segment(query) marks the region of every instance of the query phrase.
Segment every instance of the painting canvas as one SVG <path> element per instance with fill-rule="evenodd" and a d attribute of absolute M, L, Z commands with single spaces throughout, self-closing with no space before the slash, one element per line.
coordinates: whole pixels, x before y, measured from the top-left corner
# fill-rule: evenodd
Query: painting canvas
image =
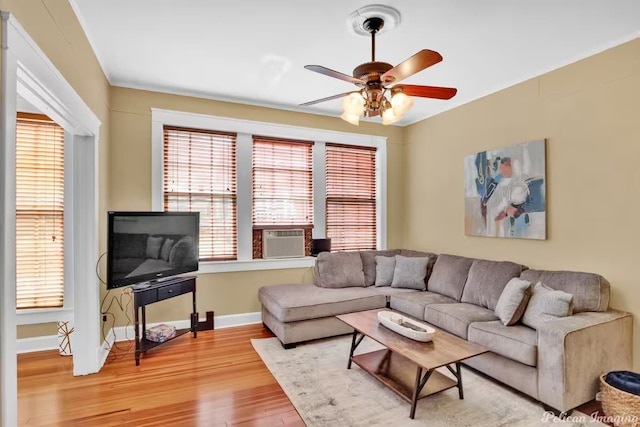
<path fill-rule="evenodd" d="M 546 239 L 545 150 L 545 140 L 538 140 L 496 149 L 484 151 L 465 157 L 465 235 L 476 236 L 540 239 Z"/>

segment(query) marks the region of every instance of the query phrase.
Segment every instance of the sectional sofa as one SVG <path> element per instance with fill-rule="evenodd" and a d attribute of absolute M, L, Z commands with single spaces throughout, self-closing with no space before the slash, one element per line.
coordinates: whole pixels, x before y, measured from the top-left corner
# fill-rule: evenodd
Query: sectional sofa
<path fill-rule="evenodd" d="M 406 250 L 321 253 L 316 262 L 314 284 L 285 284 L 262 287 L 259 291 L 263 322 L 287 348 L 304 341 L 349 333 L 353 330 L 334 317 L 339 314 L 387 307 L 428 323 L 487 348 L 491 352 L 466 360 L 466 364 L 542 402 L 546 406 L 561 412 L 567 411 L 593 399 L 597 391 L 599 376 L 607 371 L 632 369 L 632 317 L 629 313 L 608 309 L 610 285 L 601 275 L 582 272 L 534 270 L 513 262 L 487 260 Z M 539 282 L 547 287 L 571 296 L 571 315 L 564 317 L 549 316 L 534 329 L 519 322 L 506 327 L 496 314 L 496 306 L 507 284 L 516 277 L 534 284 Z M 397 255 L 396 259 L 416 257 L 425 260 L 422 282 L 404 283 L 398 268 L 391 286 L 382 286 L 382 261 Z"/>

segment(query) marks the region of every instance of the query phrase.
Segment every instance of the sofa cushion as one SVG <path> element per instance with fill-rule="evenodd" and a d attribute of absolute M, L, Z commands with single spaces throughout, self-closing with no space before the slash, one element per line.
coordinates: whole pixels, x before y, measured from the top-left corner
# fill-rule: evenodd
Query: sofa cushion
<path fill-rule="evenodd" d="M 514 277 L 508 282 L 499 298 L 495 308 L 495 312 L 505 326 L 509 326 L 515 324 L 523 315 L 531 294 L 531 282 Z"/>
<path fill-rule="evenodd" d="M 573 313 L 573 308 L 572 304 L 573 296 L 565 292 L 558 290 L 554 290 L 538 282 L 533 288 L 531 297 L 522 318 L 522 323 L 532 328 L 537 329 L 543 322 L 557 318 L 569 316 Z"/>
<path fill-rule="evenodd" d="M 519 276 L 525 267 L 519 264 L 506 261 L 494 261 L 475 259 L 470 267 L 466 283 L 462 295 L 461 302 L 465 302 L 475 304 L 487 308 L 494 311 L 499 298 L 508 282 L 514 277 Z"/>
<path fill-rule="evenodd" d="M 395 255 L 395 266 L 391 286 L 395 288 L 406 288 L 420 290 L 426 290 L 426 285 L 425 280 L 426 274 L 426 270 L 429 259 L 428 257 L 405 257 L 401 255 Z"/>
<path fill-rule="evenodd" d="M 438 255 L 434 253 L 412 250 L 403 249 L 399 251 L 399 255 L 406 257 L 428 257 L 429 261 L 427 265 L 427 270 L 425 280 L 425 284 L 427 283 L 433 270 L 433 268 L 437 259 Z"/>
<path fill-rule="evenodd" d="M 435 326 L 445 330 L 467 340 L 468 328 L 471 323 L 498 320 L 493 311 L 476 305 L 465 303 L 459 303 L 433 304 L 426 306 L 424 318 L 425 321 Z"/>
<path fill-rule="evenodd" d="M 352 287 L 348 288 L 324 288 L 309 284 L 284 284 L 282 285 L 264 286 L 259 289 L 259 299 L 262 305 L 277 319 L 282 322 L 289 322 L 319 318 L 360 311 L 386 307 L 386 297 L 371 288 Z"/>
<path fill-rule="evenodd" d="M 392 296 L 397 295 L 401 295 L 417 293 L 421 293 L 422 292 L 413 289 L 403 288 L 393 288 L 388 286 L 386 287 L 372 287 L 369 289 L 375 290 L 376 293 L 385 296 L 387 303 L 389 303 Z"/>
<path fill-rule="evenodd" d="M 460 301 L 463 291 L 469 270 L 474 260 L 469 258 L 452 255 L 443 254 L 438 256 L 429 279 L 427 289 L 455 299 L 456 301 Z"/>
<path fill-rule="evenodd" d="M 376 264 L 376 268 L 375 283 L 374 283 L 376 287 L 391 286 L 393 279 L 394 272 L 396 263 L 395 257 L 379 256 L 375 256 Z"/>
<path fill-rule="evenodd" d="M 369 251 L 360 251 L 359 253 L 362 261 L 365 284 L 365 286 L 371 286 L 375 284 L 376 274 L 376 269 L 375 256 L 385 256 L 392 257 L 400 253 L 400 250 L 371 250 Z"/>
<path fill-rule="evenodd" d="M 328 288 L 361 287 L 365 286 L 362 260 L 358 252 L 337 252 L 335 253 L 323 252 L 318 255 L 316 263 L 317 269 L 317 274 L 315 278 L 315 282 L 317 286 Z"/>
<path fill-rule="evenodd" d="M 489 322 L 475 322 L 470 325 L 468 331 L 468 341 L 479 344 L 493 352 L 500 355 L 527 365 L 536 367 L 537 361 L 537 335 L 536 331 L 526 326 L 521 325 L 511 326 L 505 326 L 499 321 L 493 321 Z"/>
<path fill-rule="evenodd" d="M 521 274 L 521 278 L 532 283 L 540 282 L 551 288 L 563 291 L 573 295 L 574 312 L 577 313 L 587 311 L 607 311 L 609 302 L 610 284 L 606 279 L 597 274 L 581 272 L 561 271 L 527 270 Z"/>
<path fill-rule="evenodd" d="M 391 308 L 414 317 L 420 320 L 424 320 L 425 310 L 426 307 L 431 304 L 436 304 L 457 303 L 453 299 L 437 293 L 428 291 L 424 292 L 418 292 L 396 295 L 391 296 L 390 303 Z"/>

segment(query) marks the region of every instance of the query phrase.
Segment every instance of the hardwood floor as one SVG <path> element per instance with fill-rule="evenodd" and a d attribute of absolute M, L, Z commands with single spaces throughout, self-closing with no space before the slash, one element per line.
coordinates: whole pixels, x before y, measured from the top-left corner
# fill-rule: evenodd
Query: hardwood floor
<path fill-rule="evenodd" d="M 135 365 L 132 345 L 128 350 L 126 343 L 117 343 L 121 349 L 112 350 L 110 358 L 98 374 L 81 377 L 72 377 L 72 360 L 53 351 L 23 354 L 18 356 L 18 425 L 50 426 L 169 426 L 304 426 L 303 421 L 278 384 L 252 347 L 249 339 L 272 337 L 260 324 L 240 327 L 200 332 L 197 339 L 185 335 L 148 352 L 142 358 L 139 367 Z"/>

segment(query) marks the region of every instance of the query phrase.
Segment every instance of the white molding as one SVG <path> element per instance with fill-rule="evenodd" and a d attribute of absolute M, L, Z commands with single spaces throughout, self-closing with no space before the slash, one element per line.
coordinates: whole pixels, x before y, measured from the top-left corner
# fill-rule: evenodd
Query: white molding
<path fill-rule="evenodd" d="M 245 133 L 241 133 L 237 135 L 236 144 L 236 188 L 237 216 L 236 220 L 237 228 L 237 259 L 241 262 L 246 262 L 252 260 L 253 256 L 252 190 L 253 176 L 251 167 L 242 167 L 239 165 L 252 165 L 253 143 L 252 135 Z"/>
<path fill-rule="evenodd" d="M 34 352 L 53 350 L 57 350 L 59 347 L 58 339 L 57 335 L 50 335 L 46 336 L 34 337 L 29 338 L 17 339 L 17 353 L 20 354 Z"/>
<path fill-rule="evenodd" d="M 250 260 L 202 262 L 199 263 L 199 270 L 195 274 L 230 272 L 252 271 L 263 270 L 287 269 L 304 268 L 314 267 L 315 263 L 315 257 L 301 257 L 299 258 L 267 259 L 256 259 Z"/>
<path fill-rule="evenodd" d="M 164 125 L 169 125 L 239 133 L 256 134 L 264 136 L 313 141 L 321 140 L 321 141 L 363 146 L 378 147 L 380 143 L 386 142 L 386 137 L 380 136 L 335 131 L 317 128 L 311 128 L 289 125 L 217 116 L 152 108 L 152 122 L 158 122 Z M 162 147 L 162 133 L 160 133 L 160 140 L 155 139 L 152 143 L 159 143 Z"/>
<path fill-rule="evenodd" d="M 61 321 L 74 321 L 74 311 L 72 306 L 67 308 L 49 309 L 42 309 L 20 310 L 17 314 L 17 324 L 20 325 L 37 324 Z M 65 292 L 67 292 L 67 288 L 65 285 Z"/>
<path fill-rule="evenodd" d="M 15 299 L 15 122 L 17 97 L 21 96 L 33 103 L 73 136 L 73 164 L 71 172 L 73 176 L 73 227 L 74 245 L 73 281 L 83 285 L 74 287 L 74 313 L 76 342 L 73 359 L 75 375 L 97 372 L 100 343 L 99 314 L 99 288 L 94 270 L 98 252 L 97 243 L 97 209 L 98 181 L 97 143 L 101 123 L 97 117 L 13 16 L 9 13 L 2 12 L 2 84 L 0 120 L 0 160 L 2 168 L 0 174 L 0 259 L 0 299 L 2 303 L 0 310 L 0 338 L 2 394 L 0 425 L 11 426 L 17 424 L 17 342 L 16 331 L 17 317 Z"/>
<path fill-rule="evenodd" d="M 16 34 L 16 24 L 8 13 L 2 12 L 2 47 L 1 70 L 0 141 L 0 302 L 0 378 L 2 382 L 0 386 L 1 412 L 0 425 L 9 426 L 17 425 L 17 355 L 16 306 L 16 269 L 15 256 L 16 234 L 15 196 L 16 192 L 15 169 L 15 148 L 18 57 L 11 47 Z"/>
<path fill-rule="evenodd" d="M 315 141 L 313 146 L 312 157 L 312 167 L 313 173 L 312 177 L 313 181 L 312 186 L 313 190 L 314 216 L 314 227 L 312 231 L 312 239 L 320 239 L 326 237 L 326 143 L 323 141 Z"/>
<path fill-rule="evenodd" d="M 109 72 L 106 66 L 106 61 L 104 56 L 101 51 L 97 48 L 98 46 L 93 35 L 82 14 L 76 0 L 68 0 L 85 35 L 90 46 L 93 51 L 100 66 L 108 81 L 112 85 L 112 80 Z"/>

